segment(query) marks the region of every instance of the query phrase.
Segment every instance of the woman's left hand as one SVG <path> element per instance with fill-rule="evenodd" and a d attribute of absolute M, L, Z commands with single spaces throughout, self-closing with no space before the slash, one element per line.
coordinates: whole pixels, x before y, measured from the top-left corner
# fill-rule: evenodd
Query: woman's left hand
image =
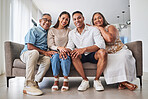
<path fill-rule="evenodd" d="M 59 55 L 60 60 L 62 58 L 63 59 L 67 59 L 67 55 L 66 52 L 62 51 L 64 52 L 60 52 Z"/>
<path fill-rule="evenodd" d="M 66 48 L 64 47 L 58 47 L 57 49 L 61 52 L 65 52 L 66 50 Z"/>

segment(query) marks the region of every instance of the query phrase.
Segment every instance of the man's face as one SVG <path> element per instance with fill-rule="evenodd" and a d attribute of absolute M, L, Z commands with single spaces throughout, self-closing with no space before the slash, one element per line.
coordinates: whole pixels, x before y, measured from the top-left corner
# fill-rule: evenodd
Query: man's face
<path fill-rule="evenodd" d="M 73 16 L 73 21 L 76 27 L 79 28 L 83 27 L 84 23 L 84 17 L 79 13 L 75 13 Z"/>
<path fill-rule="evenodd" d="M 51 25 L 51 17 L 49 15 L 45 15 L 42 17 L 43 18 L 39 20 L 41 27 L 45 29 L 46 30 L 48 30 Z"/>

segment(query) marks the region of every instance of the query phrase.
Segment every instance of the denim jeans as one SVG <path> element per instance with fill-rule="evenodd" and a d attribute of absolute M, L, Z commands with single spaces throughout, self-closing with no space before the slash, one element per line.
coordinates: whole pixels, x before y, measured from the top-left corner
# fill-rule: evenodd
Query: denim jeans
<path fill-rule="evenodd" d="M 70 57 L 67 55 L 67 59 L 63 59 L 65 58 L 61 59 L 59 58 L 59 54 L 57 53 L 53 55 L 51 59 L 51 63 L 53 74 L 53 76 L 57 76 L 58 75 L 60 70 L 60 65 L 63 72 L 63 76 L 68 76 L 70 71 L 71 61 Z"/>

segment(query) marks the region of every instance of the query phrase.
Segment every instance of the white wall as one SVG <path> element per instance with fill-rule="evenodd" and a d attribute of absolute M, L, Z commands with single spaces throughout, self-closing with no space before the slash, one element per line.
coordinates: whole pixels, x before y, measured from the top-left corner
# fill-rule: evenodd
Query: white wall
<path fill-rule="evenodd" d="M 32 18 L 37 22 L 35 23 L 39 24 L 39 19 L 41 19 L 42 15 L 42 13 L 33 2 L 32 5 Z"/>
<path fill-rule="evenodd" d="M 33 17 L 36 19 L 38 19 L 38 16 L 40 16 L 40 11 L 38 11 L 38 10 L 33 4 L 32 6 L 32 1 L 28 0 L 13 0 L 15 1 L 9 0 L 0 0 L 0 75 L 4 73 L 5 71 L 5 65 L 4 48 L 4 42 L 10 40 L 14 41 L 13 35 L 14 36 L 17 38 L 20 38 L 20 40 L 24 40 L 24 36 L 20 37 L 21 35 L 25 35 L 27 33 L 28 29 L 27 29 L 29 25 L 25 22 L 31 22 L 30 20 L 30 16 L 34 15 Z M 24 21 L 20 21 L 20 22 L 19 25 L 16 22 L 15 20 L 14 24 L 17 25 L 17 28 L 21 29 L 20 28 L 19 26 L 21 25 L 20 23 L 25 24 L 21 27 L 24 28 L 20 30 L 26 29 L 25 30 L 27 32 L 19 32 L 19 34 L 18 35 L 12 32 L 12 22 L 14 21 L 11 13 L 10 15 L 10 12 L 12 13 L 12 10 L 14 10 L 12 5 L 14 2 L 16 5 L 16 1 L 18 5 L 16 6 L 19 8 L 16 12 L 19 16 L 17 20 L 19 20 L 22 15 L 22 19 L 26 19 Z M 28 13 L 25 11 L 26 10 L 29 10 Z M 16 16 L 16 14 L 13 13 L 14 15 L 15 18 Z M 10 10 L 10 3 L 11 5 L 11 11 Z M 19 10 L 21 9 L 24 9 L 25 8 L 25 10 Z M 21 13 L 22 11 L 24 14 L 24 15 Z M 17 41 L 16 39 L 15 43 Z M 22 43 L 20 42 L 19 42 L 17 43 Z M 18 13 L 19 11 L 19 15 Z"/>
<path fill-rule="evenodd" d="M 38 9 L 34 4 L 33 2 L 32 4 L 32 17 L 37 21 Z"/>
<path fill-rule="evenodd" d="M 124 10 L 125 12 L 124 17 L 124 21 L 126 21 L 130 19 L 129 6 L 128 8 L 129 2 L 129 0 L 70 0 L 72 1 L 68 0 L 33 0 L 33 1 L 40 10 L 44 13 L 46 12 L 51 14 L 52 18 L 52 24 L 54 25 L 56 22 L 60 13 L 63 11 L 68 11 L 71 15 L 74 11 L 79 10 L 83 13 L 83 14 L 85 18 L 85 22 L 89 24 L 91 24 L 91 20 L 93 13 L 98 12 L 98 11 L 102 13 L 103 13 L 107 20 L 110 24 L 123 23 L 123 16 L 122 11 Z M 71 19 L 70 26 L 71 28 L 75 28 L 75 27 L 72 20 Z M 119 21 L 118 23 L 117 15 L 118 16 L 120 16 Z"/>
<path fill-rule="evenodd" d="M 131 25 L 127 25 L 126 28 L 121 29 L 121 31 L 119 31 L 121 38 L 122 36 L 126 38 L 126 39 L 128 39 L 123 42 L 126 43 L 131 42 Z"/>
<path fill-rule="evenodd" d="M 144 72 L 148 72 L 148 29 L 147 31 L 148 27 L 148 10 L 147 12 L 148 8 L 148 0 L 130 0 L 130 4 L 131 6 L 130 10 L 131 18 L 131 41 L 140 40 L 142 40 L 143 44 L 143 63 L 144 69 L 143 67 Z"/>

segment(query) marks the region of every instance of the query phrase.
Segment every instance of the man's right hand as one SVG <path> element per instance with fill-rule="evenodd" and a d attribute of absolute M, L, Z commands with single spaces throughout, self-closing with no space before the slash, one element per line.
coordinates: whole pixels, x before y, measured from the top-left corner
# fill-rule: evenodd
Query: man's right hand
<path fill-rule="evenodd" d="M 71 52 L 71 56 L 72 58 L 76 58 L 80 55 L 85 53 L 84 52 L 86 51 L 86 48 L 78 48 L 80 49 L 75 49 L 72 51 Z"/>
<path fill-rule="evenodd" d="M 51 56 L 58 52 L 54 51 L 45 51 L 44 54 L 46 56 L 53 57 Z"/>

